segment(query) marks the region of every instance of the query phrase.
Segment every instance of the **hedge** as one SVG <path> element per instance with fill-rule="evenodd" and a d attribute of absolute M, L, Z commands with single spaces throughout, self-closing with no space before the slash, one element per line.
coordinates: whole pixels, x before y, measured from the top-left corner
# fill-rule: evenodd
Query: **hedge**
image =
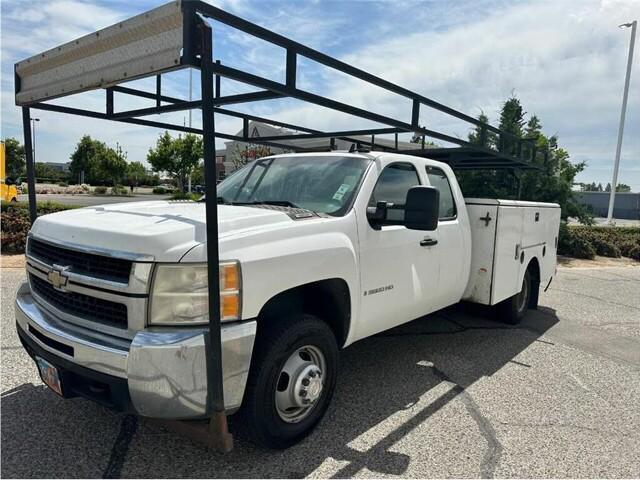
<path fill-rule="evenodd" d="M 24 253 L 27 235 L 30 228 L 29 213 L 28 203 L 23 202 L 7 204 L 3 203 L 1 207 L 1 215 L 0 219 L 1 229 L 0 238 L 1 250 L 3 254 L 19 254 Z M 73 208 L 79 208 L 76 206 L 65 205 L 55 202 L 43 202 L 37 204 L 38 215 L 43 215 Z"/>
<path fill-rule="evenodd" d="M 597 255 L 616 258 L 622 256 L 631 258 L 640 261 L 640 227 L 617 227 L 595 226 L 569 226 L 563 222 L 560 228 L 558 247 L 558 253 L 577 258 L 593 259 Z"/>
<path fill-rule="evenodd" d="M 173 200 L 188 200 L 197 201 L 201 199 L 203 195 L 199 193 L 193 192 L 186 192 L 182 193 L 179 192 L 175 193 L 171 196 L 172 201 Z"/>

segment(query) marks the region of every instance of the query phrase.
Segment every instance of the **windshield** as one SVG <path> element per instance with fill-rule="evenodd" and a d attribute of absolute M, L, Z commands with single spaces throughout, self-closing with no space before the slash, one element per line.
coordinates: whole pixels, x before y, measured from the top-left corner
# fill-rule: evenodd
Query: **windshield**
<path fill-rule="evenodd" d="M 220 183 L 217 189 L 219 202 L 232 204 L 267 203 L 302 208 L 317 212 L 338 216 L 344 215 L 349 207 L 354 194 L 359 185 L 368 163 L 367 158 L 330 156 L 298 156 L 267 158 L 254 161 Z"/>

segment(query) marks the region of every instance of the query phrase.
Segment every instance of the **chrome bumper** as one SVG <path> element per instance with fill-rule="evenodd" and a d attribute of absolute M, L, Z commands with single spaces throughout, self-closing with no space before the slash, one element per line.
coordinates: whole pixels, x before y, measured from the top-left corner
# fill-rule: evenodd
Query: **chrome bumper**
<path fill-rule="evenodd" d="M 15 306 L 17 324 L 29 338 L 43 349 L 77 365 L 126 380 L 133 407 L 141 415 L 154 418 L 183 419 L 206 417 L 212 413 L 211 404 L 207 397 L 207 385 L 205 341 L 206 328 L 147 328 L 137 333 L 131 342 L 90 331 L 62 322 L 36 303 L 26 283 L 19 288 Z M 249 370 L 256 330 L 256 321 L 245 322 L 223 326 L 221 332 L 224 394 L 226 411 L 232 412 L 240 407 Z M 60 348 L 59 343 L 71 348 Z"/>

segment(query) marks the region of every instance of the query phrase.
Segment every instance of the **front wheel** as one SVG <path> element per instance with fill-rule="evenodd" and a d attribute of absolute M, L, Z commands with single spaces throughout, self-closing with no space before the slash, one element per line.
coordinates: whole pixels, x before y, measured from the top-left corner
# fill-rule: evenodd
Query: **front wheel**
<path fill-rule="evenodd" d="M 252 440 L 261 445 L 270 448 L 286 448 L 296 443 L 308 435 L 324 415 L 330 403 L 335 388 L 338 366 L 338 348 L 335 336 L 326 323 L 317 317 L 307 314 L 300 314 L 281 320 L 275 320 L 266 324 L 258 336 L 240 417 Z"/>
<path fill-rule="evenodd" d="M 497 311 L 500 321 L 511 324 L 518 324 L 522 319 L 526 313 L 530 304 L 532 292 L 532 280 L 529 270 L 527 270 L 524 275 L 521 290 L 519 293 L 501 302 L 497 306 Z"/>

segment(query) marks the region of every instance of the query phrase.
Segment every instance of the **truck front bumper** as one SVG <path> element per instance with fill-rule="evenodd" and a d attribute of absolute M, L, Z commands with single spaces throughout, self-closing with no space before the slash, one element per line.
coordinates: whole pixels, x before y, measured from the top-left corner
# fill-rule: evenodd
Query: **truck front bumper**
<path fill-rule="evenodd" d="M 204 418 L 213 413 L 208 396 L 207 375 L 206 328 L 147 328 L 137 333 L 131 341 L 100 335 L 61 321 L 37 303 L 30 293 L 28 285 L 24 283 L 18 292 L 15 307 L 18 334 L 30 356 L 42 356 L 62 372 L 63 382 L 68 384 L 72 395 L 81 395 L 120 410 L 129 410 L 146 417 L 172 419 L 185 419 Z M 221 331 L 224 396 L 226 410 L 231 413 L 240 407 L 249 370 L 256 330 L 256 320 L 224 325 Z"/>

